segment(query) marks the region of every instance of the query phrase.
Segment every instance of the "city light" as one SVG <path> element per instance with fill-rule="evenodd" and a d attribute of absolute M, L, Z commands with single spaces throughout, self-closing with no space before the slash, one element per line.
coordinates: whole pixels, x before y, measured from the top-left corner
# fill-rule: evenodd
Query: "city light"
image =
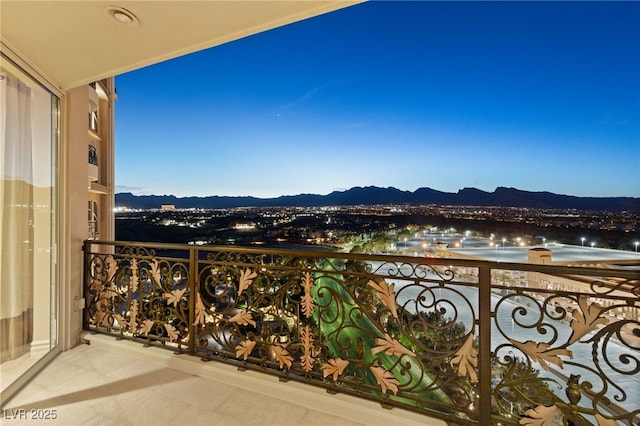
<path fill-rule="evenodd" d="M 403 228 L 390 226 L 394 219 L 392 214 L 387 214 L 393 208 L 377 206 L 368 208 L 360 206 L 358 208 L 344 207 L 339 210 L 340 214 L 334 217 L 336 210 L 298 207 L 289 209 L 278 208 L 262 210 L 242 209 L 223 209 L 217 210 L 197 209 L 176 209 L 168 213 L 159 208 L 147 210 L 121 207 L 116 214 L 119 225 L 124 229 L 133 228 L 136 221 L 145 222 L 155 226 L 162 225 L 163 233 L 172 232 L 173 227 L 182 228 L 181 233 L 188 227 L 201 230 L 199 234 L 189 235 L 188 241 L 206 241 L 210 244 L 224 243 L 225 236 L 209 235 L 215 229 L 225 229 L 240 233 L 236 237 L 248 244 L 254 244 L 257 239 L 279 242 L 278 237 L 292 244 L 297 243 L 308 244 L 312 241 L 317 244 L 326 244 L 349 251 L 357 245 L 362 245 L 363 249 L 383 253 L 386 249 L 393 253 L 413 254 L 415 249 L 419 256 L 437 256 L 448 246 L 462 248 L 470 253 L 483 247 L 491 250 L 490 258 L 499 257 L 504 261 L 506 257 L 538 244 L 546 248 L 559 249 L 559 243 L 569 243 L 578 239 L 584 248 L 626 246 L 626 250 L 640 254 L 640 238 L 621 237 L 611 240 L 608 235 L 596 233 L 609 228 L 600 227 L 595 231 L 589 231 L 589 236 L 568 230 L 560 239 L 544 237 L 540 234 L 499 234 L 492 229 L 493 233 L 484 233 L 468 229 L 459 233 L 450 227 L 418 227 L 413 225 Z M 369 229 L 361 226 L 369 224 L 368 217 L 379 215 L 377 220 L 389 222 L 382 234 L 387 234 L 388 239 L 380 237 L 374 241 Z M 320 223 L 322 229 L 311 232 L 307 220 L 312 217 Z M 500 245 L 506 249 L 508 241 L 510 249 L 498 254 Z M 637 224 L 632 223 L 627 228 L 635 233 Z M 432 212 L 429 209 L 416 209 L 416 212 Z M 603 227 L 612 221 L 607 215 Z M 544 222 L 537 226 L 549 225 L 556 222 Z M 299 225 L 295 223 L 298 218 L 305 218 Z M 361 217 L 366 217 L 367 221 L 362 222 Z"/>

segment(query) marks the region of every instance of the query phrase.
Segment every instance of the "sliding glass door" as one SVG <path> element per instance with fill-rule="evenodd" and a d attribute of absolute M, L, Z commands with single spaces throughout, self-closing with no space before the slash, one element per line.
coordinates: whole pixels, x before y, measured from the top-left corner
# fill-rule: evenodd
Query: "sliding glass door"
<path fill-rule="evenodd" d="M 0 379 L 3 401 L 7 390 L 57 345 L 56 228 L 56 168 L 59 99 L 6 58 L 2 56 L 0 64 Z"/>

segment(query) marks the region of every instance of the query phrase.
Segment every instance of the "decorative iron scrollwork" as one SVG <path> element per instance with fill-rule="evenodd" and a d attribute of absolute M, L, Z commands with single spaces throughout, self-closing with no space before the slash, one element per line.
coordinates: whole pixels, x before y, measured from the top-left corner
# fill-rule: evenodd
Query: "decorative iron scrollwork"
<path fill-rule="evenodd" d="M 183 255 L 161 256 L 167 248 L 135 244 L 114 246 L 110 253 L 86 252 L 87 328 L 171 348 L 300 381 L 312 381 L 334 391 L 344 391 L 377 400 L 386 405 L 405 407 L 458 424 L 476 424 L 481 416 L 480 407 L 491 410 L 490 417 L 495 424 L 637 424 L 640 420 L 640 407 L 634 399 L 640 389 L 640 337 L 638 280 L 581 277 L 581 291 L 509 285 L 504 275 L 518 266 L 484 262 L 481 267 L 450 259 L 445 263 L 422 258 L 388 257 L 309 252 L 211 247 L 177 247 Z M 574 280 L 576 270 L 558 267 L 558 276 Z M 490 377 L 490 395 L 480 395 L 483 377 Z M 483 352 L 480 340 L 490 339 L 490 352 Z M 491 367 L 488 376 L 480 371 L 481 360 Z M 491 303 L 480 308 L 480 294 Z M 481 276 L 480 267 L 493 270 Z"/>

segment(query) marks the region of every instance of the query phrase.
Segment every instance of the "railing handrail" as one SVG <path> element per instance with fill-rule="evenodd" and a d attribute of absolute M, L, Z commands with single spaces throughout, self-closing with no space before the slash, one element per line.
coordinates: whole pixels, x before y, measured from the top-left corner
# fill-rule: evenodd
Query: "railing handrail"
<path fill-rule="evenodd" d="M 636 286 L 640 288 L 640 271 L 636 270 L 617 268 L 604 268 L 560 265 L 556 264 L 541 264 L 453 258 L 438 258 L 405 256 L 401 255 L 381 254 L 349 253 L 333 251 L 293 249 L 281 248 L 253 247 L 222 245 L 196 245 L 173 243 L 139 242 L 100 240 L 89 240 L 89 244 L 137 247 L 149 247 L 168 250 L 183 250 L 220 251 L 259 254 L 277 254 L 286 253 L 292 255 L 301 255 L 314 258 L 339 258 L 365 261 L 365 260 L 398 262 L 410 264 L 424 264 L 442 266 L 446 266 L 454 263 L 458 266 L 469 267 L 487 267 L 491 269 L 510 270 L 528 272 L 538 272 L 553 275 L 577 275 L 586 276 L 620 278 L 639 281 Z"/>

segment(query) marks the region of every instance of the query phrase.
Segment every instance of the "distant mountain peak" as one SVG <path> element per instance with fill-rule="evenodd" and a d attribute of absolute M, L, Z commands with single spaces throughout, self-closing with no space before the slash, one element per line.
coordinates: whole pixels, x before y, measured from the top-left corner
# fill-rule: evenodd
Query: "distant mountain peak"
<path fill-rule="evenodd" d="M 164 204 L 172 204 L 179 208 L 194 208 L 215 209 L 241 207 L 291 207 L 296 206 L 305 207 L 355 205 L 427 205 L 431 204 L 446 205 L 491 206 L 533 208 L 590 210 L 618 212 L 626 210 L 640 214 L 640 198 L 626 197 L 580 197 L 543 192 L 530 192 L 508 187 L 497 187 L 494 192 L 488 192 L 472 187 L 466 187 L 454 193 L 444 192 L 425 187 L 419 188 L 413 192 L 392 187 L 358 186 L 344 191 L 334 191 L 327 195 L 303 194 L 268 198 L 219 196 L 197 197 L 178 197 L 171 195 L 158 196 L 154 195 L 136 196 L 129 192 L 116 194 L 116 206 L 123 207 L 149 209 L 158 208 Z"/>

